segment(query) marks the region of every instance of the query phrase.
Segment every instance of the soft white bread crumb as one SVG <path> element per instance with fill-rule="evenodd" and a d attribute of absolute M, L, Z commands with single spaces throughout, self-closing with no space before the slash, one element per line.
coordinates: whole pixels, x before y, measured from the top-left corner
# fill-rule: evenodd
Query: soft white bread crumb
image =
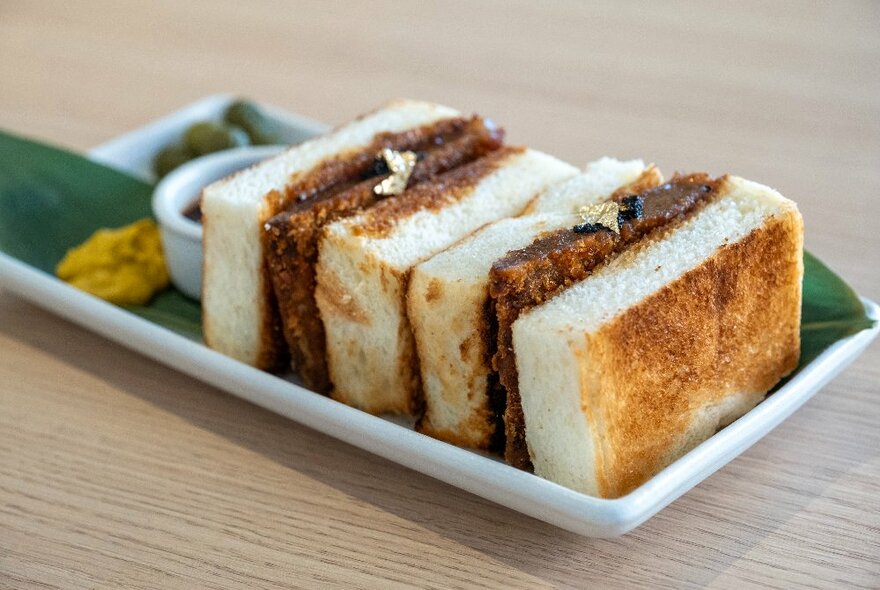
<path fill-rule="evenodd" d="M 801 278 L 802 222 L 794 204 L 767 187 L 735 177 L 728 179 L 727 193 L 658 239 L 650 239 L 622 253 L 588 277 L 542 305 L 522 314 L 512 328 L 528 448 L 537 475 L 590 495 L 618 497 L 754 406 L 780 377 L 794 368 L 797 360 Z"/>
<path fill-rule="evenodd" d="M 584 172 L 566 182 L 551 187 L 532 202 L 524 214 L 552 212 L 576 212 L 580 206 L 586 204 L 583 200 L 596 195 L 607 196 L 620 186 L 634 182 L 646 170 L 643 160 L 633 160 L 623 161 L 607 157 L 588 163 Z"/>
<path fill-rule="evenodd" d="M 494 427 L 487 388 L 490 371 L 486 339 L 489 328 L 485 315 L 489 271 L 493 263 L 510 251 L 525 247 L 543 233 L 575 225 L 582 220 L 573 212 L 577 207 L 605 199 L 621 186 L 634 182 L 645 169 L 641 161 L 621 162 L 608 157 L 587 165 L 586 172 L 547 187 L 530 205 L 529 209 L 549 211 L 558 206 L 557 213 L 542 213 L 497 221 L 416 266 L 413 271 L 408 294 L 408 311 L 418 351 L 425 402 L 425 414 L 419 425 L 421 431 L 459 445 L 481 448 L 488 446 Z"/>
<path fill-rule="evenodd" d="M 532 150 L 511 153 L 498 168 L 483 178 L 462 198 L 445 203 L 438 209 L 423 209 L 398 220 L 387 235 L 375 236 L 360 231 L 366 214 L 342 220 L 326 226 L 319 247 L 316 299 L 324 322 L 327 338 L 328 361 L 335 398 L 373 413 L 392 412 L 410 413 L 419 393 L 419 379 L 414 344 L 405 306 L 406 288 L 411 267 L 464 237 L 486 223 L 518 214 L 536 194 L 550 184 L 575 175 L 578 169 L 546 154 Z"/>
<path fill-rule="evenodd" d="M 346 150 L 361 148 L 370 143 L 376 134 L 383 132 L 397 132 L 460 115 L 456 110 L 425 102 L 399 100 L 320 137 L 291 148 L 279 155 L 210 185 L 202 192 L 204 264 L 202 298 L 204 337 L 209 346 L 240 361 L 265 368 L 273 364 L 269 348 L 272 339 L 268 333 L 271 323 L 268 295 L 269 287 L 264 276 L 260 233 L 262 224 L 276 212 L 266 197 L 273 190 L 281 191 L 298 177 L 308 172 L 321 162 Z"/>
<path fill-rule="evenodd" d="M 489 225 L 464 240 L 415 267 L 412 274 L 407 298 L 408 312 L 419 357 L 426 410 L 419 427 L 422 432 L 464 446 L 487 448 L 494 428 L 491 415 L 487 388 L 490 371 L 486 333 L 489 327 L 485 317 L 488 272 L 492 262 L 510 250 L 525 247 L 543 232 L 578 223 L 580 218 L 573 214 L 542 214 L 532 216 L 504 219 Z"/>

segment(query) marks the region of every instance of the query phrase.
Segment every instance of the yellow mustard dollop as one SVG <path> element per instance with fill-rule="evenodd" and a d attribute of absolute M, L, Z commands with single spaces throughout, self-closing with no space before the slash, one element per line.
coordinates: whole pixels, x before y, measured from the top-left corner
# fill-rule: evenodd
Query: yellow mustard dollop
<path fill-rule="evenodd" d="M 81 245 L 69 250 L 55 269 L 58 277 L 78 288 L 110 302 L 121 305 L 141 305 L 147 303 L 156 293 L 169 286 L 169 277 L 157 226 L 152 220 L 144 219 L 117 229 L 100 229 Z"/>

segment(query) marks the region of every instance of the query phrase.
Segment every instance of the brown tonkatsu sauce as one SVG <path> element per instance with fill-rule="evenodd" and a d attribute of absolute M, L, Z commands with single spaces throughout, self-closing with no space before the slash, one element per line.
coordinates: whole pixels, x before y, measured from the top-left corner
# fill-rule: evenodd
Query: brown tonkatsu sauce
<path fill-rule="evenodd" d="M 611 198 L 622 207 L 618 216 L 619 234 L 604 226 L 587 222 L 543 235 L 524 248 L 510 252 L 494 263 L 490 273 L 489 297 L 497 325 L 498 340 L 492 363 L 506 391 L 506 406 L 504 411 L 505 457 L 508 462 L 521 469 L 531 470 L 532 466 L 525 440 L 525 427 L 518 387 L 518 378 L 512 342 L 512 325 L 522 312 L 542 303 L 588 275 L 611 256 L 632 245 L 652 232 L 688 215 L 717 195 L 723 179 L 713 179 L 705 173 L 676 176 L 667 183 L 637 194 L 615 193 Z M 493 400 L 493 407 L 501 404 L 500 400 Z"/>
<path fill-rule="evenodd" d="M 267 221 L 263 235 L 263 250 L 280 312 L 285 339 L 290 349 L 292 365 L 309 388 L 326 394 L 331 388 L 325 357 L 325 335 L 314 297 L 318 238 L 324 225 L 383 203 L 397 201 L 397 196 L 383 197 L 375 194 L 373 187 L 390 172 L 383 159 L 377 156 L 383 148 L 416 151 L 418 160 L 408 182 L 407 194 L 411 189 L 476 160 L 500 148 L 503 140 L 503 131 L 479 117 L 449 119 L 403 132 L 379 134 L 368 146 L 325 161 L 304 177 L 295 179 L 283 195 L 277 194 L 274 200 L 284 204 L 282 211 Z"/>
<path fill-rule="evenodd" d="M 203 215 L 200 204 L 200 200 L 198 198 L 185 207 L 182 212 L 183 216 L 197 223 L 201 223 Z"/>

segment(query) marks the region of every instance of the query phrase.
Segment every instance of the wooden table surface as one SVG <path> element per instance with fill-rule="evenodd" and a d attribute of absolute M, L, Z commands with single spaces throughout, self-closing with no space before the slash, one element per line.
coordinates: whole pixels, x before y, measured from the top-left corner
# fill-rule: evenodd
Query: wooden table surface
<path fill-rule="evenodd" d="M 611 541 L 581 538 L 487 502 L 303 427 L 159 365 L 6 293 L 0 293 L 0 588 L 218 588 L 470 586 L 537 588 L 551 586 L 744 587 L 880 587 L 880 348 L 877 344 L 782 426 L 636 531 Z M 511 137 L 579 164 L 603 155 L 646 158 L 668 170 L 729 171 L 770 184 L 799 203 L 806 221 L 806 244 L 865 295 L 880 300 L 880 6 L 875 3 L 670 3 L 648 9 L 631 3 L 453 2 L 378 4 L 312 2 L 0 2 L 0 126 L 82 150 L 216 91 L 239 93 L 337 124 L 394 96 L 424 98 L 489 115 L 506 126 Z"/>

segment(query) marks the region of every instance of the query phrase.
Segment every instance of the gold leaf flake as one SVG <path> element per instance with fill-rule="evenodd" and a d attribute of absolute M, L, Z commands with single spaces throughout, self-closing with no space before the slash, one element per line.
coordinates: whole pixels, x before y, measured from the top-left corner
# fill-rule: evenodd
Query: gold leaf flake
<path fill-rule="evenodd" d="M 379 154 L 385 161 L 390 171 L 390 175 L 383 180 L 373 188 L 375 194 L 384 196 L 399 195 L 405 191 L 408 181 L 413 171 L 417 161 L 417 156 L 415 152 L 409 151 L 396 151 L 385 147 Z"/>
<path fill-rule="evenodd" d="M 609 201 L 586 206 L 579 207 L 578 213 L 584 222 L 603 226 L 618 234 L 620 233 L 619 220 L 618 215 L 620 211 L 620 207 L 618 203 L 614 201 Z"/>

